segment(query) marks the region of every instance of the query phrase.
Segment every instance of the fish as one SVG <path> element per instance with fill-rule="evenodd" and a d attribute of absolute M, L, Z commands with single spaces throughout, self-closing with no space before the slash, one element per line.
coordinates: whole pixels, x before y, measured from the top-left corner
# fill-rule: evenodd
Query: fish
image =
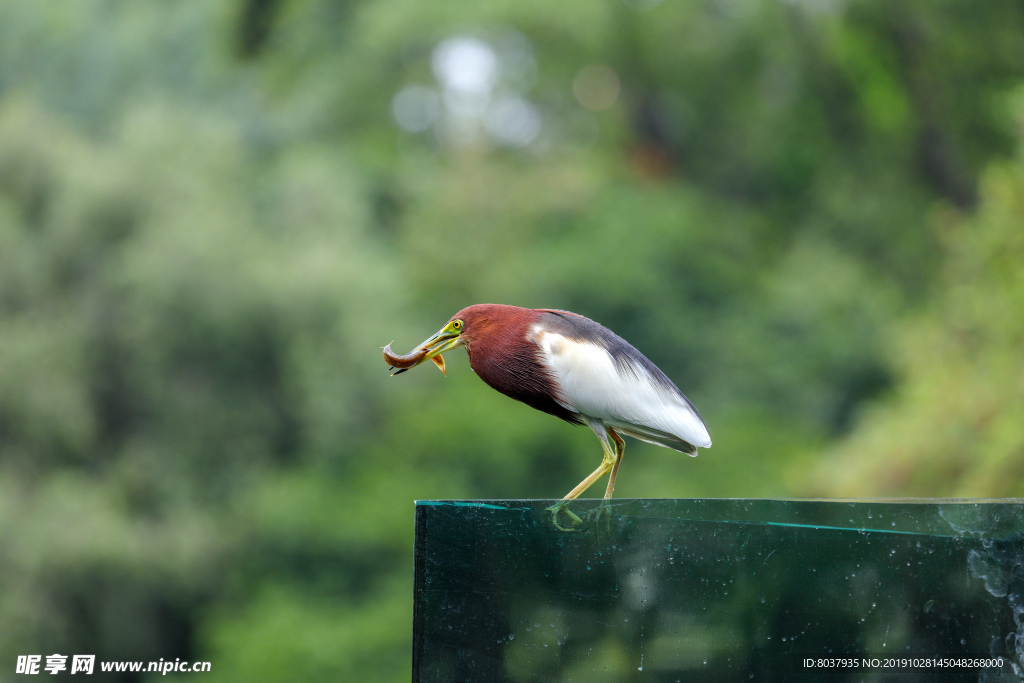
<path fill-rule="evenodd" d="M 422 362 L 429 351 L 429 348 L 421 348 L 404 355 L 400 355 L 393 352 L 390 343 L 382 348 L 382 354 L 390 369 L 395 371 L 392 376 L 400 374 Z M 442 356 L 438 355 L 430 358 L 446 376 L 445 363 Z"/>

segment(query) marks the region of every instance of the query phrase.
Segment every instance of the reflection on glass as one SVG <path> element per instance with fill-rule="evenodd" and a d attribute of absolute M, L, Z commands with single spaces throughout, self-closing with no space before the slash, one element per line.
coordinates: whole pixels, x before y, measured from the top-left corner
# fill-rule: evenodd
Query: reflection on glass
<path fill-rule="evenodd" d="M 885 672 L 862 669 L 864 658 L 1002 656 L 1002 667 L 895 671 L 906 680 L 1019 680 L 1024 628 L 1024 501 L 614 500 L 609 525 L 598 522 L 580 534 L 553 530 L 546 508 L 554 501 L 535 501 L 420 501 L 416 510 L 416 568 L 413 681 L 577 681 L 888 680 Z M 859 665 L 825 675 L 808 667 L 806 658 L 855 658 Z M 581 515 L 600 501 L 577 501 L 574 509 Z"/>

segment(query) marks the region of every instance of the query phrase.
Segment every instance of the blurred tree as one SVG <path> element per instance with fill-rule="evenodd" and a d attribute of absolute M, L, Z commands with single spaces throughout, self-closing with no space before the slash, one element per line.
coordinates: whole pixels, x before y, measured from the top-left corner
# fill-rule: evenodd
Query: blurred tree
<path fill-rule="evenodd" d="M 1024 249 L 1024 147 L 1014 161 L 993 166 L 983 180 L 978 214 L 967 217 L 948 212 L 937 215 L 934 224 L 945 246 L 946 260 L 937 293 L 923 312 L 909 320 L 898 320 L 891 335 L 899 380 L 892 395 L 868 407 L 854 434 L 840 443 L 818 469 L 810 489 L 814 495 L 1024 496 L 1024 362 L 1020 353 L 1024 343 Z"/>
<path fill-rule="evenodd" d="M 291 539 L 276 539 L 273 528 L 252 528 L 249 501 L 271 473 L 304 462 L 315 479 L 358 458 L 363 423 L 377 413 L 365 363 L 353 363 L 348 350 L 374 347 L 372 296 L 389 291 L 389 268 L 362 235 L 365 215 L 350 193 L 357 183 L 345 164 L 308 148 L 293 146 L 257 167 L 230 122 L 189 111 L 187 118 L 171 105 L 145 105 L 128 114 L 116 141 L 95 144 L 25 100 L 9 98 L 0 103 L 0 310 L 0 424 L 5 492 L 0 520 L 5 584 L 22 588 L 0 597 L 0 627 L 5 657 L 34 650 L 96 652 L 109 659 L 196 658 L 195 632 L 199 607 L 232 585 L 233 567 L 264 551 L 288 559 Z M 343 562 L 353 578 L 343 594 L 363 592 L 368 561 Z M 399 531 L 392 542 L 371 549 L 371 558 L 408 552 Z M 325 550 L 302 547 L 303 559 L 337 553 L 334 537 Z M 308 518 L 319 519 L 308 500 L 301 510 Z"/>

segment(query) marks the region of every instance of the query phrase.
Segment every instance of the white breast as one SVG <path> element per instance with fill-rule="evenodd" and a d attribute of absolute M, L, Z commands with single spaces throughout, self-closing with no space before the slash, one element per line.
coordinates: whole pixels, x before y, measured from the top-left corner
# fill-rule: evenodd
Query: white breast
<path fill-rule="evenodd" d="M 706 448 L 712 445 L 706 426 L 683 398 L 654 379 L 644 367 L 631 363 L 628 370 L 621 371 L 608 351 L 597 345 L 573 340 L 535 326 L 531 331 L 531 339 L 540 347 L 542 360 L 552 374 L 566 407 L 590 418 L 597 419 L 612 427 L 618 427 L 630 435 L 661 445 L 673 447 L 656 433 L 673 436 L 695 446 Z"/>

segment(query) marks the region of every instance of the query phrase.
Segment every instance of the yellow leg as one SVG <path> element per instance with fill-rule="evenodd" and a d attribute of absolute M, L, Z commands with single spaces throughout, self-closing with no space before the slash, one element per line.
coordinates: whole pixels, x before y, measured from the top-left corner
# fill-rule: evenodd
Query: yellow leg
<path fill-rule="evenodd" d="M 619 435 L 608 428 L 606 433 L 611 434 L 615 445 L 609 444 L 607 436 L 598 433 L 602 444 L 603 452 L 603 458 L 601 464 L 588 476 L 575 487 L 558 503 L 548 509 L 552 514 L 553 525 L 560 531 L 571 531 L 582 522 L 579 516 L 565 508 L 567 502 L 576 498 L 587 490 L 599 479 L 611 470 L 612 474 L 604 498 L 610 498 L 614 485 L 614 477 L 617 472 L 619 460 L 624 447 L 624 443 Z M 558 523 L 558 514 L 563 510 L 570 519 L 571 527 L 565 527 Z"/>
<path fill-rule="evenodd" d="M 609 428 L 607 430 L 613 441 L 615 448 L 615 460 L 612 468 L 604 497 L 606 499 L 610 499 L 612 496 L 619 466 L 620 466 L 625 447 L 625 442 L 613 429 Z"/>

